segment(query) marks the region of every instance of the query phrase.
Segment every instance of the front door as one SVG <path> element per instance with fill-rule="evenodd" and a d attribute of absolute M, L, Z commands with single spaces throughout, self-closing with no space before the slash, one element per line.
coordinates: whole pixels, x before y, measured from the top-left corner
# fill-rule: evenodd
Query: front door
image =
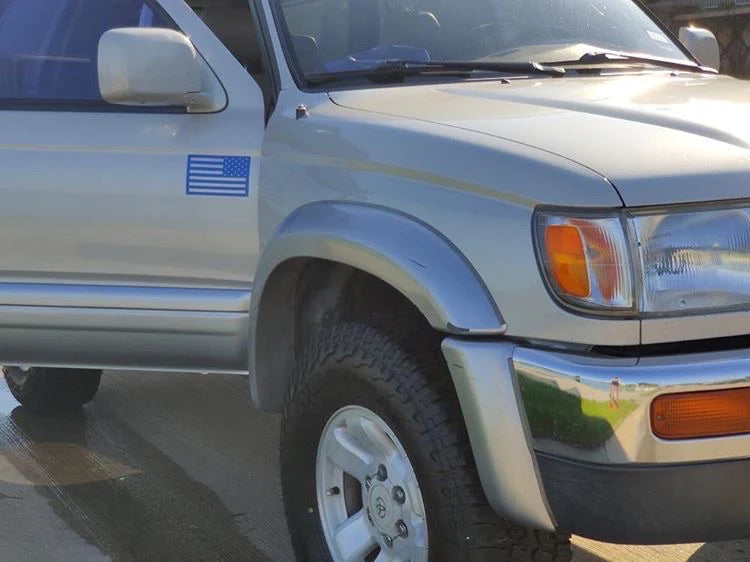
<path fill-rule="evenodd" d="M 258 253 L 256 188 L 264 123 L 263 97 L 257 85 L 182 0 L 164 0 L 160 6 L 148 0 L 0 0 L 0 291 L 0 363 L 12 364 L 245 371 L 244 333 L 252 279 Z M 98 92 L 97 47 L 102 33 L 117 27 L 171 27 L 186 33 L 221 82 L 229 101 L 224 111 L 208 114 L 188 114 L 184 109 L 115 106 L 105 103 Z"/>

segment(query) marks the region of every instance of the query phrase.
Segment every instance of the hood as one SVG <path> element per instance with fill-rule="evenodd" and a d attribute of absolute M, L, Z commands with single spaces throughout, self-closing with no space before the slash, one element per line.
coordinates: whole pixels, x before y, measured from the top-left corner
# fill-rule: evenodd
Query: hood
<path fill-rule="evenodd" d="M 529 145 L 574 161 L 599 173 L 613 184 L 628 207 L 733 199 L 750 197 L 750 83 L 722 76 L 660 72 L 647 74 L 585 78 L 577 77 L 471 82 L 372 89 L 331 93 L 332 100 L 341 106 L 454 127 Z"/>

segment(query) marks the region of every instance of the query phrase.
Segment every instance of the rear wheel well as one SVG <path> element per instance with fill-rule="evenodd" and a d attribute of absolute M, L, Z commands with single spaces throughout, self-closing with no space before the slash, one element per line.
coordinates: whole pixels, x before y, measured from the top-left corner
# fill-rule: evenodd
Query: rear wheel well
<path fill-rule="evenodd" d="M 353 322 L 386 327 L 407 352 L 440 352 L 441 334 L 435 330 L 412 302 L 395 288 L 367 272 L 340 263 L 317 259 L 294 259 L 281 264 L 268 278 L 258 311 L 255 347 L 254 375 L 256 379 L 256 397 L 261 407 L 267 410 L 280 411 L 283 405 L 294 368 L 306 341 L 313 337 L 324 327 L 341 322 Z"/>

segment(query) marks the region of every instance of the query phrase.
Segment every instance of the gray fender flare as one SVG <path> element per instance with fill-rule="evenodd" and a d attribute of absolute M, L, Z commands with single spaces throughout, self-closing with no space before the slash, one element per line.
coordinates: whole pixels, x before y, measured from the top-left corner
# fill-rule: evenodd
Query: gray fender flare
<path fill-rule="evenodd" d="M 258 335 L 263 326 L 259 326 L 259 309 L 268 289 L 267 284 L 275 269 L 288 261 L 301 258 L 316 258 L 344 264 L 368 273 L 389 284 L 410 300 L 436 330 L 455 336 L 482 336 L 503 334 L 506 329 L 505 322 L 482 280 L 466 258 L 449 240 L 424 222 L 395 210 L 367 204 L 339 202 L 317 202 L 300 207 L 281 224 L 263 250 L 255 279 L 250 309 L 249 345 L 251 382 L 254 401 L 263 408 L 265 402 L 257 377 L 278 376 L 278 373 L 258 373 L 257 357 Z"/>

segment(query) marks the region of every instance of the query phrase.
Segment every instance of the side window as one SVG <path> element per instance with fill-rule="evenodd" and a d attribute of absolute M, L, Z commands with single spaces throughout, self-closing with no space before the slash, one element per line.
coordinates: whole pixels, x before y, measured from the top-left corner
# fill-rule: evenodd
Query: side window
<path fill-rule="evenodd" d="M 99 38 L 108 30 L 121 27 L 152 27 L 175 28 L 174 24 L 147 0 L 0 0 L 0 102 L 89 104 L 94 103 L 105 103 L 100 96 L 97 71 L 97 53 Z"/>

